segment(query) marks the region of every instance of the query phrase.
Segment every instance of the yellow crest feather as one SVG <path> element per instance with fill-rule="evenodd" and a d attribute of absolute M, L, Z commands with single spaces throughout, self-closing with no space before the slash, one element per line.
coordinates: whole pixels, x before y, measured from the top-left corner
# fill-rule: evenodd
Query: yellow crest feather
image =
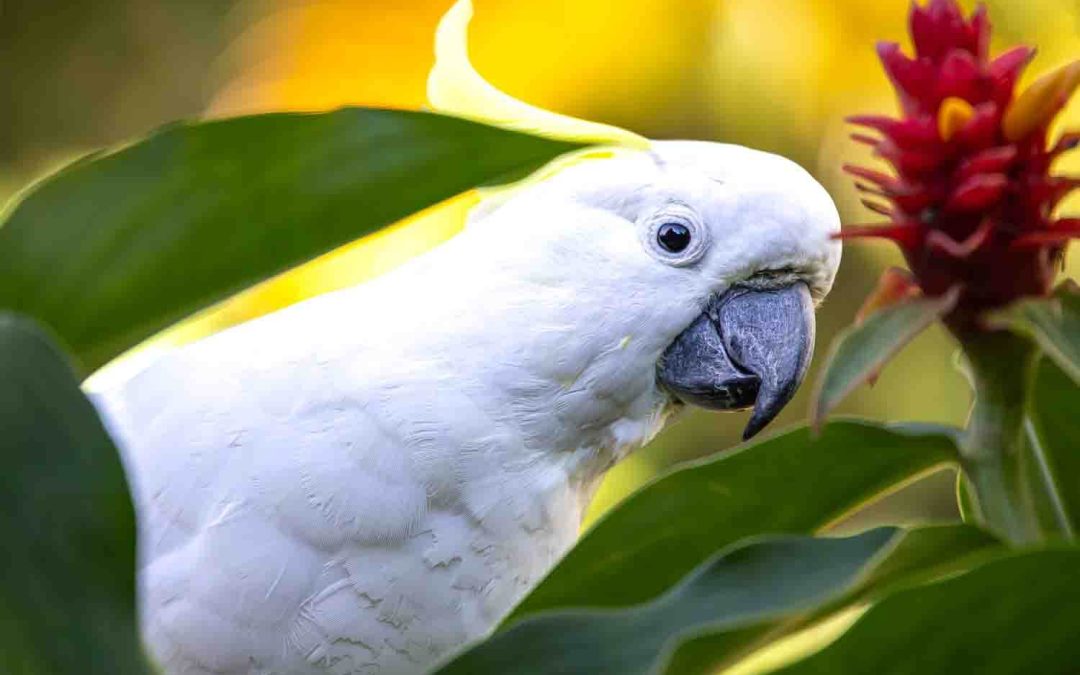
<path fill-rule="evenodd" d="M 469 60 L 467 43 L 468 27 L 473 11 L 471 0 L 459 0 L 441 19 L 436 33 L 435 63 L 429 75 L 427 89 L 428 99 L 434 111 L 457 116 L 500 127 L 565 141 L 596 145 L 612 145 L 646 150 L 650 144 L 646 138 L 618 127 L 584 120 L 546 110 L 523 102 L 495 88 L 478 73 Z"/>

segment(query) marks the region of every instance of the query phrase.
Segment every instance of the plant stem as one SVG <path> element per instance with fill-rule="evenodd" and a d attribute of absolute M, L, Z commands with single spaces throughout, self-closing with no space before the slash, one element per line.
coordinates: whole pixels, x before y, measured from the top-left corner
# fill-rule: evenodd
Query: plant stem
<path fill-rule="evenodd" d="M 1031 543 L 1041 538 L 1034 503 L 1024 481 L 1022 454 L 1025 414 L 1033 386 L 1038 349 L 1029 339 L 1006 331 L 970 331 L 958 335 L 969 364 L 974 400 L 967 427 L 960 443 L 963 468 L 970 480 L 975 496 L 977 515 L 982 525 L 1015 544 Z"/>

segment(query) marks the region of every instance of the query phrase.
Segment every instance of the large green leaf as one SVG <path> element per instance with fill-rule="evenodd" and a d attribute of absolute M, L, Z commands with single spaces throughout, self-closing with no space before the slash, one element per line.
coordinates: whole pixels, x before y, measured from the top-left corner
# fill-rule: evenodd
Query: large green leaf
<path fill-rule="evenodd" d="M 892 529 L 874 530 L 851 539 L 815 539 L 787 536 L 755 538 L 740 542 L 708 561 L 657 598 L 640 605 L 611 610 L 567 609 L 529 617 L 455 659 L 443 673 L 637 673 L 654 672 L 663 664 L 668 672 L 683 675 L 713 673 L 738 661 L 762 645 L 804 627 L 846 605 L 866 602 L 895 590 L 950 575 L 1007 550 L 1001 542 L 970 526 L 957 525 L 925 528 L 899 533 Z"/>
<path fill-rule="evenodd" d="M 955 446 L 947 432 L 925 428 L 891 428 L 865 422 L 843 421 L 829 424 L 818 438 L 805 429 L 798 429 L 677 470 L 640 490 L 599 522 L 512 613 L 510 621 L 538 611 L 564 607 L 609 607 L 636 604 L 656 596 L 722 547 L 746 537 L 766 533 L 810 533 L 822 529 L 846 513 L 888 489 L 955 458 Z"/>
<path fill-rule="evenodd" d="M 1074 282 L 1069 281 L 1058 287 L 1052 297 L 1044 299 L 1031 299 L 1018 302 L 991 318 L 991 323 L 1011 328 L 1031 336 L 1049 357 L 1076 382 L 1080 385 L 1080 290 Z"/>
<path fill-rule="evenodd" d="M 440 671 L 444 675 L 490 673 L 582 673 L 649 673 L 677 643 L 680 637 L 704 629 L 726 628 L 737 633 L 739 628 L 753 628 L 782 616 L 811 607 L 851 589 L 867 566 L 893 543 L 897 530 L 886 527 L 846 539 L 816 539 L 805 537 L 782 537 L 736 546 L 706 563 L 665 594 L 646 604 L 623 610 L 572 610 L 528 618 L 458 657 Z"/>
<path fill-rule="evenodd" d="M 931 324 L 950 310 L 956 303 L 959 289 L 955 288 L 940 297 L 911 299 L 882 309 L 872 314 L 862 323 L 848 327 L 834 339 L 822 371 L 816 383 L 811 405 L 811 421 L 814 426 L 820 425 L 837 404 L 857 387 L 875 376 L 889 359 Z"/>
<path fill-rule="evenodd" d="M 1023 463 L 1023 478 L 1035 507 L 1040 529 L 1048 535 L 1075 539 L 1080 521 L 1080 472 L 1080 427 L 1076 423 L 1074 410 L 1080 409 L 1080 387 L 1049 359 L 1042 359 L 1038 368 L 1033 395 L 1024 424 Z M 969 479 L 961 472 L 957 475 L 957 497 L 962 517 L 967 522 L 974 522 L 974 501 Z"/>
<path fill-rule="evenodd" d="M 366 109 L 346 109 L 326 114 L 274 114 L 174 126 L 114 153 L 87 157 L 52 176 L 28 191 L 0 229 L 0 305 L 39 318 L 56 330 L 89 370 L 175 321 L 243 288 L 474 186 L 527 172 L 575 146 L 428 113 Z"/>
<path fill-rule="evenodd" d="M 135 601 L 135 518 L 119 457 L 89 401 L 83 395 L 70 365 L 44 334 L 28 320 L 0 313 L 0 525 L 5 550 L 0 557 L 0 672 L 15 675 L 71 673 L 127 674 L 148 672 L 137 635 Z"/>
<path fill-rule="evenodd" d="M 1039 366 L 1034 393 L 1025 427 L 1027 438 L 1026 449 L 1032 465 L 1028 473 L 1033 482 L 1032 489 L 1036 496 L 1041 518 L 1057 532 L 1066 537 L 1075 538 L 1080 526 L 1080 425 L 1077 420 L 1077 413 L 1080 409 L 1080 386 L 1048 359 L 1043 359 Z"/>
<path fill-rule="evenodd" d="M 668 672 L 677 675 L 706 675 L 718 672 L 770 643 L 822 620 L 846 606 L 871 601 L 903 588 L 923 583 L 966 569 L 990 557 L 999 555 L 1007 550 L 1004 544 L 989 534 L 968 525 L 945 525 L 920 528 L 905 532 L 898 540 L 895 547 L 866 570 L 861 580 L 839 598 L 822 604 L 811 611 L 777 620 L 760 622 L 753 626 L 726 626 L 720 630 L 706 629 L 705 633 L 691 638 L 679 646 L 668 666 Z"/>
<path fill-rule="evenodd" d="M 1076 583 L 1080 562 L 1080 548 L 1026 552 L 989 562 L 969 572 L 934 584 L 905 590 L 887 597 L 869 609 L 841 638 L 818 653 L 779 671 L 788 675 L 851 673 L 874 673 L 878 675 L 941 673 L 979 673 L 983 675 L 1061 674 L 1076 673 L 1080 658 L 1080 583 Z"/>

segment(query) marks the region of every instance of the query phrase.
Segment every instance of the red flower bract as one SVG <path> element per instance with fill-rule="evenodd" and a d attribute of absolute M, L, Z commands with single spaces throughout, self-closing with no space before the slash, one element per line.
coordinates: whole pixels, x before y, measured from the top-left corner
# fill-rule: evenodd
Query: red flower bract
<path fill-rule="evenodd" d="M 1053 176 L 1050 172 L 1054 158 L 1080 144 L 1080 133 L 1066 133 L 1053 147 L 1048 146 L 1048 128 L 1080 81 L 1080 61 L 1043 77 L 1017 97 L 1016 84 L 1035 51 L 1028 47 L 1013 48 L 992 59 L 988 55 L 990 25 L 984 5 L 966 19 L 955 0 L 931 0 L 927 6 L 912 5 L 909 26 L 916 54 L 909 58 L 896 43 L 879 43 L 878 53 L 899 98 L 901 117 L 855 116 L 847 121 L 878 133 L 852 135 L 855 140 L 868 144 L 895 169 L 895 176 L 860 167 L 845 166 L 866 198 L 862 203 L 891 221 L 883 226 L 845 228 L 840 237 L 885 237 L 899 244 L 923 294 L 938 296 L 959 284 L 962 296 L 948 320 L 953 326 L 971 324 L 983 310 L 1002 306 L 1020 297 L 1047 295 L 1070 237 L 1080 237 L 1080 218 L 1053 218 L 1054 209 L 1067 193 L 1080 185 L 1080 178 Z"/>

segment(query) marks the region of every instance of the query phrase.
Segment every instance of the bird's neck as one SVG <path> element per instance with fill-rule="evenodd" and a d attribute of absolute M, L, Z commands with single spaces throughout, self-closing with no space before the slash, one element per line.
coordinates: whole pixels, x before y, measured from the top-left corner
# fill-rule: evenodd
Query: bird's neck
<path fill-rule="evenodd" d="M 358 290 L 347 302 L 385 320 L 362 332 L 365 381 L 385 379 L 399 397 L 438 399 L 420 407 L 432 415 L 417 438 L 434 431 L 447 434 L 445 446 L 480 515 L 492 510 L 497 502 L 514 503 L 519 495 L 560 503 L 560 508 L 582 513 L 606 469 L 652 438 L 668 417 L 670 399 L 656 387 L 655 364 L 666 343 L 663 331 L 651 330 L 655 312 L 649 303 L 627 296 L 627 289 L 602 278 L 589 280 L 590 265 L 567 252 L 559 265 L 517 245 L 498 252 L 487 250 L 515 224 L 506 223 L 481 236 L 468 232 L 396 272 Z M 453 440 L 456 434 L 475 440 L 465 451 Z"/>

